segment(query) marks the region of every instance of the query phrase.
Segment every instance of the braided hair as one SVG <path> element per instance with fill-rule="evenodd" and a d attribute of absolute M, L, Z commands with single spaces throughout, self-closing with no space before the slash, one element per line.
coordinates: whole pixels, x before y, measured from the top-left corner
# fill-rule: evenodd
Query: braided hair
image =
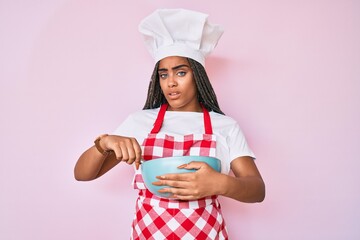
<path fill-rule="evenodd" d="M 193 72 L 193 76 L 197 87 L 198 99 L 199 103 L 201 103 L 207 110 L 216 112 L 225 115 L 221 110 L 218 103 L 216 95 L 210 82 L 205 69 L 201 64 L 191 58 L 187 58 L 190 66 Z M 162 104 L 167 102 L 166 99 L 161 90 L 158 72 L 159 62 L 157 62 L 154 68 L 149 85 L 147 98 L 143 109 L 152 109 L 160 107 Z"/>

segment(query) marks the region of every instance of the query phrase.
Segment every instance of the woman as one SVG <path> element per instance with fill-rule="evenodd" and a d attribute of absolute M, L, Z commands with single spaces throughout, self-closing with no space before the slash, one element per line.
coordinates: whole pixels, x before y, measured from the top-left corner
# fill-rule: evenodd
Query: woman
<path fill-rule="evenodd" d="M 206 73 L 204 66 L 205 56 L 213 50 L 223 31 L 219 26 L 208 23 L 206 14 L 180 9 L 165 9 L 156 11 L 141 22 L 139 30 L 145 35 L 145 41 L 156 62 L 144 109 L 129 116 L 112 135 L 102 135 L 95 140 L 95 145 L 83 153 L 75 167 L 75 179 L 84 181 L 96 179 L 121 162 L 138 165 L 141 159 L 148 160 L 164 157 L 187 155 L 196 155 L 216 157 L 222 161 L 222 173 L 216 172 L 206 163 L 194 161 L 179 167 L 198 170 L 192 173 L 158 176 L 158 181 L 152 184 L 169 186 L 159 191 L 172 195 L 170 199 L 157 197 L 149 192 L 144 185 L 140 171 L 137 166 L 133 186 L 140 191 L 136 204 L 136 212 L 132 227 L 132 239 L 228 239 L 227 233 L 217 196 L 222 195 L 243 202 L 261 202 L 265 196 L 265 185 L 254 162 L 255 157 L 248 145 L 236 121 L 224 115 L 218 105 L 215 94 Z M 227 175 L 231 168 L 234 176 Z"/>

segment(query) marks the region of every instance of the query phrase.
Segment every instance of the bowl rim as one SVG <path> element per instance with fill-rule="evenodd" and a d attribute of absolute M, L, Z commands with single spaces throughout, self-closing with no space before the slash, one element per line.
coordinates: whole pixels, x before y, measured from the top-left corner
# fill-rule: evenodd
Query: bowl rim
<path fill-rule="evenodd" d="M 183 159 L 194 158 L 204 158 L 213 159 L 221 162 L 220 159 L 216 158 L 217 157 L 205 156 L 201 156 L 192 155 L 188 156 L 180 156 L 164 157 L 154 159 L 146 160 L 145 160 L 141 163 L 144 164 L 148 162 L 152 162 L 158 160 L 175 159 L 180 159 L 185 158 Z M 194 161 L 196 161 L 195 159 Z"/>

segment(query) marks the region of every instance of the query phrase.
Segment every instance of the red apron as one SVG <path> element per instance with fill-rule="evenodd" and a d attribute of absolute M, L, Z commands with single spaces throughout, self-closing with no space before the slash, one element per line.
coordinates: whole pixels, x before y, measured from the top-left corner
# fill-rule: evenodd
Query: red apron
<path fill-rule="evenodd" d="M 185 201 L 157 197 L 145 188 L 140 169 L 136 171 L 134 179 L 134 188 L 139 190 L 139 196 L 136 203 L 136 213 L 133 221 L 131 239 L 137 240 L 144 239 L 148 240 L 151 239 L 157 240 L 168 239 L 197 239 L 201 240 L 210 239 L 228 239 L 225 223 L 222 216 L 221 208 L 216 196 L 211 196 L 197 200 Z M 175 135 L 170 135 L 160 132 L 168 104 L 161 105 L 161 107 L 151 133 L 144 140 L 143 145 L 143 156 L 144 160 L 149 160 L 163 157 L 180 156 L 208 156 L 215 157 L 216 151 L 216 139 L 212 132 L 211 120 L 208 111 L 203 107 L 205 134 Z"/>

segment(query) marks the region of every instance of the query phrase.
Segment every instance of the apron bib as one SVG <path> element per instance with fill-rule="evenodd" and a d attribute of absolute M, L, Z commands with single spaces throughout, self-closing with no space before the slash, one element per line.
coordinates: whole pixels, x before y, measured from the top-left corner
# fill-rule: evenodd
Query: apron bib
<path fill-rule="evenodd" d="M 183 201 L 158 197 L 147 190 L 142 178 L 141 169 L 135 171 L 134 182 L 134 188 L 139 190 L 139 195 L 136 204 L 136 213 L 132 224 L 131 239 L 138 240 L 147 240 L 152 239 L 156 240 L 169 239 L 187 239 L 191 240 L 196 239 L 228 239 L 225 223 L 221 212 L 221 208 L 216 196 L 212 196 L 196 200 L 187 201 Z M 169 135 L 164 133 L 160 133 L 160 131 L 168 105 L 164 103 L 160 109 L 153 129 L 144 140 L 142 145 L 143 149 L 143 159 L 147 161 L 158 158 L 177 156 L 208 156 L 215 157 L 216 153 L 216 139 L 212 132 L 211 119 L 208 111 L 203 107 L 205 134 Z"/>

